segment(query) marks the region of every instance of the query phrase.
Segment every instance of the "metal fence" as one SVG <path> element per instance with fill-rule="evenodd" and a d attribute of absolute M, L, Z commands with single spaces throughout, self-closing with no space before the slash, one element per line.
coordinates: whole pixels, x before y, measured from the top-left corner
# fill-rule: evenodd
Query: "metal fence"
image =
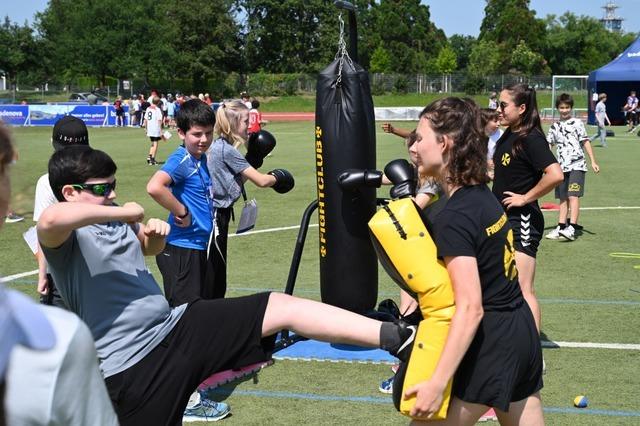
<path fill-rule="evenodd" d="M 0 103 L 42 103 L 69 100 L 73 94 L 86 94 L 93 91 L 105 97 L 111 102 L 119 95 L 126 99 L 141 93 L 148 94 L 153 87 L 165 93 L 208 93 L 215 98 L 233 97 L 245 90 L 254 96 L 279 96 L 315 93 L 316 75 L 308 74 L 242 74 L 230 73 L 207 81 L 204 87 L 194 88 L 191 81 L 183 80 L 146 82 L 137 79 L 123 80 L 112 79 L 109 85 L 102 87 L 89 83 L 90 79 L 65 85 L 44 84 L 37 86 L 18 85 L 3 91 L 0 86 Z M 393 93 L 456 93 L 477 94 L 499 91 L 502 87 L 514 83 L 527 83 L 538 89 L 552 89 L 552 76 L 491 75 L 483 76 L 471 76 L 464 74 L 436 75 L 420 74 L 413 75 L 399 74 L 370 74 L 371 89 L 374 95 Z M 568 88 L 568 90 L 585 90 L 583 87 Z"/>

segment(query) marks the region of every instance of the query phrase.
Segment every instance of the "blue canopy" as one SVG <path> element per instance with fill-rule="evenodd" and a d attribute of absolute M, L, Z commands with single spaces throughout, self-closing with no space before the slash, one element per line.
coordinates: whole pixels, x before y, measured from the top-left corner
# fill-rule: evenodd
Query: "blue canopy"
<path fill-rule="evenodd" d="M 633 90 L 640 94 L 640 38 L 638 38 L 623 52 L 616 58 L 604 66 L 589 73 L 587 84 L 590 98 L 589 107 L 589 124 L 595 124 L 595 119 L 594 110 L 596 101 L 594 101 L 592 97 L 594 93 L 607 93 L 607 113 L 613 124 L 624 124 L 624 114 L 621 108 L 625 103 L 630 91 Z"/>

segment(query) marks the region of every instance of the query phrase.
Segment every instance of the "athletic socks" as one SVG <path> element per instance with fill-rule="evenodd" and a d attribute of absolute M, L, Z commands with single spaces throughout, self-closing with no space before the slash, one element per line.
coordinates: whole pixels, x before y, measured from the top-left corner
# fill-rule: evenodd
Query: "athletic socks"
<path fill-rule="evenodd" d="M 564 229 L 569 225 L 566 223 L 558 223 L 558 226 L 560 230 Z"/>
<path fill-rule="evenodd" d="M 407 361 L 409 357 L 416 334 L 417 326 L 413 325 L 410 325 L 403 321 L 397 321 L 393 322 L 383 322 L 380 329 L 380 348 L 386 350 L 391 354 L 395 356 L 402 361 Z"/>

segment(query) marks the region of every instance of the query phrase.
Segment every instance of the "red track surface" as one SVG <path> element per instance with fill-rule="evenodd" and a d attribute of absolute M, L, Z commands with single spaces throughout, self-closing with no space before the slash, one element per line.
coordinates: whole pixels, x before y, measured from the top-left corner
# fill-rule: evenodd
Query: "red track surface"
<path fill-rule="evenodd" d="M 270 121 L 311 121 L 315 120 L 315 113 L 311 112 L 278 112 L 266 113 L 266 112 L 262 114 L 263 119 Z"/>

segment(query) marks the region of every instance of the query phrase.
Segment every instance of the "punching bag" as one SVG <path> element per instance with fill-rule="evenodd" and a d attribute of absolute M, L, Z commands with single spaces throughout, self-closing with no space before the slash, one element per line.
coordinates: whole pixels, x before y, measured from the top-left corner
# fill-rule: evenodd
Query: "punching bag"
<path fill-rule="evenodd" d="M 362 188 L 355 191 L 342 191 L 338 183 L 338 176 L 347 169 L 375 169 L 376 163 L 375 144 L 375 119 L 368 74 L 361 66 L 351 60 L 343 49 L 342 54 L 320 73 L 317 81 L 316 104 L 315 151 L 318 200 L 319 228 L 320 278 L 322 301 L 354 312 L 363 313 L 374 309 L 377 299 L 377 258 L 369 237 L 367 223 L 376 211 L 376 188 Z"/>

